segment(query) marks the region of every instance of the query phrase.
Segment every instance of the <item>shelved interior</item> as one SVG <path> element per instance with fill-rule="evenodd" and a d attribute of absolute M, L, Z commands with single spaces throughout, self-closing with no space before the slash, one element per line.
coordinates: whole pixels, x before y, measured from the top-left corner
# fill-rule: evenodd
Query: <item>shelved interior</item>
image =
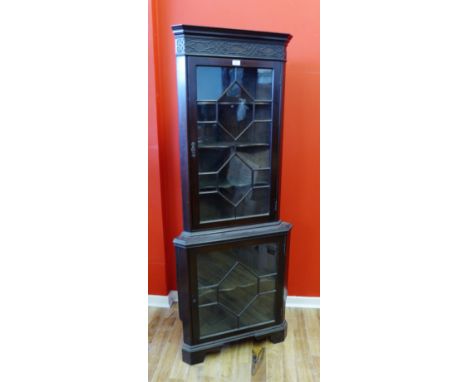
<path fill-rule="evenodd" d="M 264 324 L 275 320 L 275 299 L 277 276 L 277 265 L 279 253 L 278 243 L 273 242 L 261 244 L 236 246 L 221 250 L 214 250 L 197 254 L 198 307 L 201 338 L 227 331 L 233 331 L 244 327 Z"/>
<path fill-rule="evenodd" d="M 196 71 L 197 91 L 197 134 L 200 223 L 222 220 L 233 220 L 247 217 L 268 215 L 270 211 L 271 163 L 271 153 L 273 78 L 273 70 L 265 68 L 206 66 L 198 66 Z"/>

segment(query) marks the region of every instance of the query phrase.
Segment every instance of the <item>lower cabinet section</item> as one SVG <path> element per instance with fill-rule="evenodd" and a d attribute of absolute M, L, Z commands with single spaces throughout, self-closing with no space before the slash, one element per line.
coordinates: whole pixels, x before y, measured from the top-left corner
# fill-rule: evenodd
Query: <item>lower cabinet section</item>
<path fill-rule="evenodd" d="M 207 248 L 203 249 L 196 255 L 197 271 L 198 308 L 200 339 L 211 335 L 246 327 L 275 321 L 275 302 L 279 246 L 277 242 L 244 245 L 236 244 L 215 250 Z"/>
<path fill-rule="evenodd" d="M 223 344 L 251 337 L 262 338 L 270 336 L 272 340 L 278 342 L 286 334 L 286 324 L 284 320 L 285 288 L 285 274 L 287 266 L 288 237 L 291 226 L 282 222 L 258 226 L 250 226 L 243 229 L 207 231 L 200 233 L 182 233 L 174 242 L 176 247 L 180 318 L 183 322 L 184 335 L 183 360 L 189 363 L 202 362 L 207 351 L 219 349 Z"/>

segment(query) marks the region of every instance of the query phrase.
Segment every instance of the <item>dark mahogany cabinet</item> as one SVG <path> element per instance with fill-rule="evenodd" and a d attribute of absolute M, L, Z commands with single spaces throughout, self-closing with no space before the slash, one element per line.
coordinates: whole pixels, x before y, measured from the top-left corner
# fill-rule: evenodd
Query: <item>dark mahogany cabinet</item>
<path fill-rule="evenodd" d="M 203 361 L 206 353 L 220 348 L 223 344 L 247 338 L 269 338 L 273 342 L 282 341 L 287 333 L 284 315 L 289 232 L 292 225 L 278 220 L 278 206 L 280 152 L 286 46 L 291 37 L 287 34 L 180 25 L 173 27 L 176 51 L 184 231 L 174 240 L 177 260 L 177 278 L 180 317 L 183 323 L 184 341 L 182 352 L 184 361 L 191 364 Z"/>

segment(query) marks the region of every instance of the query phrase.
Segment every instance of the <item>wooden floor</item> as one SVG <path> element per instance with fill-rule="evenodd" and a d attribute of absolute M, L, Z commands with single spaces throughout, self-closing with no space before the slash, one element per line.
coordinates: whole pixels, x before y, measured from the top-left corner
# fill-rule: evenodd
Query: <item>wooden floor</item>
<path fill-rule="evenodd" d="M 178 382 L 193 381 L 222 382 L 233 381 L 240 382 L 257 381 L 318 382 L 320 369 L 320 310 L 291 308 L 286 308 L 286 319 L 288 323 L 288 334 L 286 339 L 283 343 L 273 344 L 268 341 L 255 342 L 249 341 L 225 346 L 221 352 L 211 353 L 206 356 L 204 363 L 190 366 L 182 362 L 181 357 L 182 331 L 181 323 L 178 318 L 177 303 L 169 309 L 163 308 L 149 308 L 148 349 L 148 381 L 153 382 Z M 264 348 L 263 354 L 256 366 L 254 375 L 252 375 L 252 355 L 254 351 L 257 355 Z"/>

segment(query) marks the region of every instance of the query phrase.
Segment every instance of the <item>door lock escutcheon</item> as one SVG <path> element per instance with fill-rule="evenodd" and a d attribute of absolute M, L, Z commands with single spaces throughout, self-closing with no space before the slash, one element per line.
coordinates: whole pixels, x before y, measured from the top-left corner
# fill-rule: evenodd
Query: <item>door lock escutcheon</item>
<path fill-rule="evenodd" d="M 191 154 L 192 158 L 195 158 L 196 156 L 196 142 L 191 142 Z"/>

